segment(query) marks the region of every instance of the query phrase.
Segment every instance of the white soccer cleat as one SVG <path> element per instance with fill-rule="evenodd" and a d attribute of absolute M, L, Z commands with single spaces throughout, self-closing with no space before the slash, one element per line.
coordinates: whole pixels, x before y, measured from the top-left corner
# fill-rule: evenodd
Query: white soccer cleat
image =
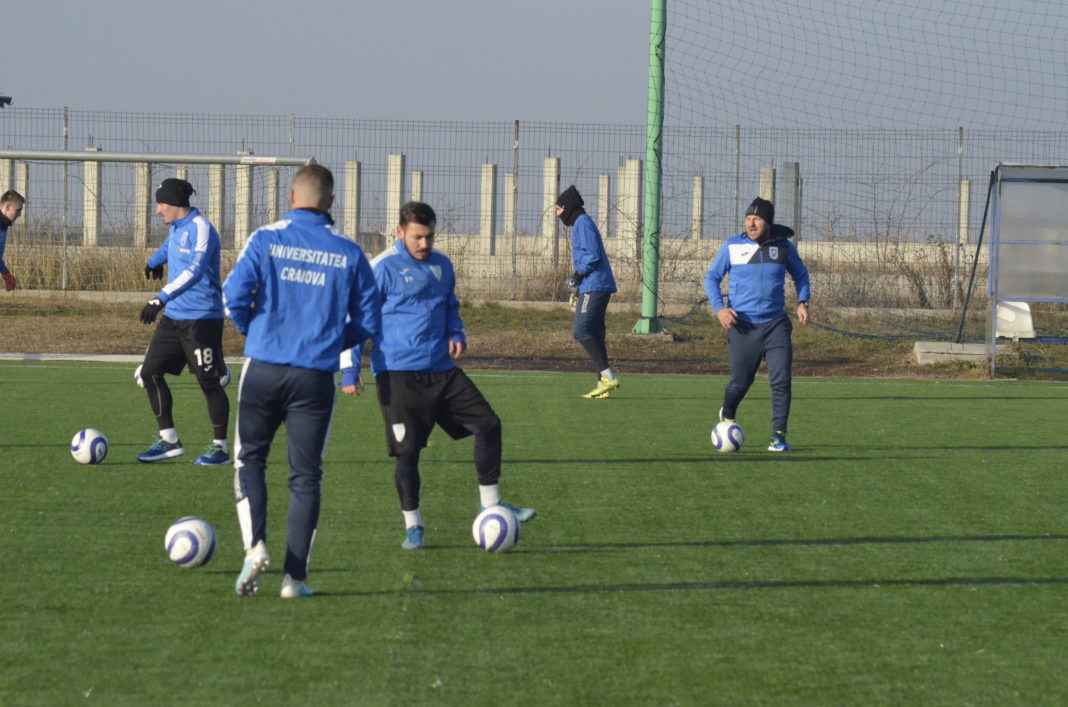
<path fill-rule="evenodd" d="M 280 596 L 285 599 L 291 599 L 308 597 L 313 595 L 313 591 L 304 580 L 294 580 L 288 573 L 284 577 L 281 587 Z"/>
<path fill-rule="evenodd" d="M 263 541 L 261 541 L 247 551 L 243 567 L 235 584 L 235 593 L 239 596 L 254 596 L 259 589 L 259 575 L 265 571 L 270 566 L 270 558 Z"/>

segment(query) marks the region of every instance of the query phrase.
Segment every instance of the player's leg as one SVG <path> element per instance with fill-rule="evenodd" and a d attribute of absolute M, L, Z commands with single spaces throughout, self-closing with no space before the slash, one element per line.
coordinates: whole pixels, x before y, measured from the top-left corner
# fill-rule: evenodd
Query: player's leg
<path fill-rule="evenodd" d="M 573 323 L 573 338 L 584 347 L 598 373 L 597 386 L 582 397 L 603 399 L 610 396 L 610 391 L 620 386 L 610 366 L 607 353 L 605 320 L 607 308 L 611 293 L 605 292 L 589 292 L 580 294 Z"/>
<path fill-rule="evenodd" d="M 511 508 L 520 522 L 528 521 L 536 515 L 535 509 L 515 507 L 501 501 L 499 486 L 503 448 L 501 421 L 478 388 L 462 370 L 457 368 L 450 371 L 438 399 L 436 423 L 455 440 L 474 434 L 474 464 L 478 480 L 481 508 L 499 504 Z"/>
<path fill-rule="evenodd" d="M 772 437 L 768 451 L 790 451 L 791 447 L 786 441 L 788 429 L 788 419 L 792 401 L 792 323 L 788 316 L 784 316 L 778 320 L 768 324 L 764 336 L 764 359 L 767 365 L 769 382 L 771 390 L 772 428 Z"/>
<path fill-rule="evenodd" d="M 405 527 L 405 537 L 401 548 L 411 550 L 424 548 L 424 526 L 420 508 L 421 477 L 419 471 L 419 457 L 433 427 L 433 384 L 430 378 L 414 372 L 400 371 L 386 371 L 376 375 L 376 389 L 385 428 L 388 453 L 395 459 L 394 479 Z"/>
<path fill-rule="evenodd" d="M 137 459 L 145 464 L 179 456 L 185 452 L 179 439 L 173 420 L 173 398 L 164 374 L 179 375 L 185 364 L 185 358 L 175 321 L 163 315 L 159 322 L 148 347 L 141 369 L 141 377 L 159 432 L 157 439 L 149 449 L 138 455 Z"/>
<path fill-rule="evenodd" d="M 222 349 L 223 319 L 206 319 L 180 322 L 181 336 L 188 366 L 195 374 L 206 400 L 209 418 L 212 426 L 212 440 L 203 454 L 194 461 L 199 465 L 226 465 L 231 463 L 227 442 L 230 407 L 229 399 L 220 381 L 226 370 Z"/>
<path fill-rule="evenodd" d="M 762 351 L 762 340 L 758 335 L 756 326 L 747 322 L 739 321 L 727 331 L 728 355 L 730 367 L 730 378 L 724 391 L 722 408 L 720 412 L 721 419 L 735 419 L 738 407 L 752 384 L 760 364 Z"/>
<path fill-rule="evenodd" d="M 265 477 L 266 463 L 274 435 L 283 419 L 281 400 L 276 383 L 279 367 L 249 359 L 245 364 L 240 377 L 238 393 L 238 412 L 235 424 L 235 470 L 234 487 L 236 510 L 244 548 L 246 553 L 244 566 L 235 585 L 237 595 L 246 596 L 254 594 L 259 586 L 258 576 L 271 563 L 266 548 L 266 537 L 268 494 Z"/>
<path fill-rule="evenodd" d="M 287 518 L 287 548 L 284 568 L 290 588 L 295 584 L 299 590 L 291 598 L 311 594 L 305 583 L 308 575 L 308 566 L 320 513 L 323 458 L 330 429 L 336 393 L 334 376 L 326 372 L 294 367 L 279 367 L 287 370 L 279 374 L 284 391 L 285 424 L 288 436 L 289 485 L 290 497 Z"/>

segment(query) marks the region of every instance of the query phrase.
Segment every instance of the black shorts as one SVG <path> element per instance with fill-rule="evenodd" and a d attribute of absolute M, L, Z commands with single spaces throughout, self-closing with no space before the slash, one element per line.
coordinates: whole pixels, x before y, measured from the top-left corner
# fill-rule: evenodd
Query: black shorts
<path fill-rule="evenodd" d="M 162 316 L 147 349 L 142 368 L 142 376 L 158 373 L 180 375 L 186 366 L 199 380 L 208 380 L 222 376 L 226 371 L 222 347 L 223 319 L 177 320 Z"/>
<path fill-rule="evenodd" d="M 461 439 L 500 422 L 492 408 L 475 385 L 460 368 L 440 372 L 386 371 L 376 375 L 377 392 L 385 427 L 388 451 L 391 456 L 414 453 L 425 447 L 430 434 L 436 424 L 454 439 Z"/>

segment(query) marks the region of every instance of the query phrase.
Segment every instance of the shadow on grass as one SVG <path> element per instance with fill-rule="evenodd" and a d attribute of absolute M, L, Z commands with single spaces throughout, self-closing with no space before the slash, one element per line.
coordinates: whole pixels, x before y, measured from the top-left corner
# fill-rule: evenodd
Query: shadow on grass
<path fill-rule="evenodd" d="M 818 589 L 876 589 L 886 587 L 1010 586 L 1068 585 L 1068 577 L 1033 578 L 1021 577 L 945 577 L 941 578 L 912 578 L 837 580 L 726 581 L 720 582 L 637 583 L 527 587 L 472 588 L 466 589 L 427 589 L 409 587 L 403 589 L 360 592 L 328 592 L 316 593 L 316 597 L 329 598 L 371 597 L 403 595 L 408 597 L 421 595 L 438 596 L 522 595 L 635 593 L 642 592 L 711 592 L 761 590 Z"/>

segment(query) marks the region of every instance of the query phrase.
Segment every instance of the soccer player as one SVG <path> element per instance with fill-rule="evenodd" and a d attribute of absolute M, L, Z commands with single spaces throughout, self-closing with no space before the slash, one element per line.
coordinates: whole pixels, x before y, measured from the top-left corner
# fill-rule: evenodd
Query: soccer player
<path fill-rule="evenodd" d="M 810 320 L 808 306 L 810 292 L 808 271 L 790 238 L 793 229 L 774 223 L 774 207 L 771 202 L 758 197 L 748 207 L 745 218 L 745 232 L 727 239 L 716 254 L 705 276 L 706 293 L 720 323 L 727 331 L 730 378 L 724 392 L 720 420 L 734 421 L 738 407 L 752 383 L 762 360 L 766 361 L 771 392 L 772 416 L 772 434 L 768 451 L 785 453 L 793 448 L 786 441 L 791 400 L 792 368 L 792 323 L 785 309 L 785 277 L 788 272 L 794 283 L 798 301 L 796 312 L 799 322 L 806 326 Z M 719 287 L 729 272 L 729 305 L 725 303 Z"/>
<path fill-rule="evenodd" d="M 234 586 L 237 596 L 252 596 L 259 588 L 259 575 L 271 564 L 266 545 L 267 508 L 266 461 L 277 428 L 284 423 L 288 434 L 289 486 L 288 531 L 281 596 L 288 599 L 310 596 L 313 591 L 307 586 L 308 564 L 320 512 L 323 459 L 336 396 L 335 376 L 342 351 L 357 346 L 377 334 L 380 302 L 371 268 L 361 248 L 335 227 L 329 212 L 335 198 L 333 173 L 319 165 L 307 165 L 296 173 L 289 196 L 293 209 L 280 221 L 253 231 L 223 286 L 227 315 L 247 338 L 244 352 L 247 358 L 240 380 L 235 442 L 235 496 L 237 515 L 246 552 L 244 564 Z"/>
<path fill-rule="evenodd" d="M 577 295 L 572 336 L 588 353 L 598 374 L 596 387 L 581 397 L 592 399 L 605 399 L 621 385 L 610 367 L 607 353 L 605 319 L 611 294 L 616 292 L 616 282 L 598 229 L 583 207 L 585 202 L 573 184 L 558 196 L 554 210 L 564 224 L 572 228 L 572 249 L 573 273 L 568 279 L 568 285 Z"/>
<path fill-rule="evenodd" d="M 3 257 L 6 246 L 8 230 L 19 218 L 24 207 L 25 199 L 22 195 L 13 190 L 9 190 L 0 195 L 0 276 L 3 280 L 5 291 L 14 291 L 17 287 L 17 282 L 15 277 L 6 266 Z"/>
<path fill-rule="evenodd" d="M 501 502 L 498 481 L 501 473 L 502 441 L 501 421 L 471 379 L 456 364 L 468 345 L 455 291 L 455 274 L 450 258 L 433 250 L 437 215 L 428 204 L 410 201 L 401 208 L 396 242 L 371 261 L 382 300 L 381 330 L 374 340 L 371 362 L 386 433 L 388 453 L 395 458 L 394 477 L 406 530 L 402 548 L 411 550 L 424 548 L 424 524 L 421 514 L 419 456 L 436 424 L 455 440 L 474 435 L 474 461 L 482 507 L 506 505 L 522 523 L 535 517 L 533 508 L 517 508 Z M 342 360 L 342 391 L 348 394 L 359 393 L 359 351 L 353 351 Z"/>
<path fill-rule="evenodd" d="M 158 425 L 159 433 L 155 443 L 147 450 L 137 455 L 138 462 L 151 463 L 180 456 L 185 452 L 174 425 L 172 393 L 164 378 L 164 374 L 179 375 L 186 366 L 194 373 L 205 397 L 212 430 L 212 440 L 195 464 L 213 466 L 230 464 L 227 437 L 230 404 L 219 378 L 226 373 L 222 344 L 224 322 L 220 278 L 220 239 L 215 227 L 189 201 L 195 191 L 189 181 L 168 177 L 156 190 L 156 212 L 169 227 L 167 238 L 148 259 L 144 271 L 146 279 L 162 280 L 165 264 L 168 270 L 168 282 L 143 308 L 139 319 L 148 326 L 164 311 L 149 343 L 141 369 L 141 378 Z"/>

